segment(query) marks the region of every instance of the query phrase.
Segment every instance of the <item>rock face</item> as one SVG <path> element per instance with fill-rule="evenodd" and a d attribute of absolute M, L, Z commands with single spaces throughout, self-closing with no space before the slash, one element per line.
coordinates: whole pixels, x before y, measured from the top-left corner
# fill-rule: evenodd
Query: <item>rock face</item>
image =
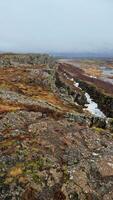
<path fill-rule="evenodd" d="M 112 119 L 113 115 L 113 96 L 110 95 L 106 93 L 104 93 L 97 88 L 93 85 L 86 82 L 80 80 L 80 82 L 79 82 L 82 89 L 86 90 L 91 96 L 98 104 L 99 106 L 103 111 L 106 115 L 107 117 L 111 117 Z"/>
<path fill-rule="evenodd" d="M 14 199 L 23 200 L 102 200 L 113 199 L 113 136 L 112 132 L 113 126 L 112 119 L 108 120 L 97 118 L 84 111 L 84 104 L 86 103 L 85 92 L 79 88 L 77 80 L 72 77 L 69 71 L 63 71 L 63 68 L 59 68 L 59 64 L 51 58 L 46 55 L 1 55 L 0 64 L 0 200 L 16 200 Z"/>
<path fill-rule="evenodd" d="M 71 81 L 71 78 L 65 79 L 67 78 L 64 72 L 63 72 L 59 70 L 56 73 L 56 77 L 55 75 L 56 80 L 55 82 L 56 86 L 61 92 L 62 93 L 64 94 L 64 98 L 66 93 L 67 93 L 67 97 L 68 99 L 71 95 L 71 99 L 72 98 L 74 99 L 72 100 L 80 105 L 84 106 L 87 102 L 84 92 L 75 86 L 74 87 L 74 82 L 73 78 Z"/>

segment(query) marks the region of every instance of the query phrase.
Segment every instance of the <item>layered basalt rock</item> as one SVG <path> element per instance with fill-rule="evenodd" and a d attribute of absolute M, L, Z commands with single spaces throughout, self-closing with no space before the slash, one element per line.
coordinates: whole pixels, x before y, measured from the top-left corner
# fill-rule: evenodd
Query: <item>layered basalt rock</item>
<path fill-rule="evenodd" d="M 55 84 L 56 86 L 59 90 L 62 95 L 63 93 L 62 97 L 64 94 L 64 98 L 66 97 L 66 93 L 68 98 L 71 97 L 74 102 L 78 103 L 78 105 L 84 106 L 87 102 L 84 91 L 81 90 L 74 85 L 74 80 L 71 80 L 71 77 L 66 75 L 66 73 L 59 70 L 56 73 L 55 80 L 56 78 Z"/>
<path fill-rule="evenodd" d="M 92 78 L 85 75 L 83 70 L 76 67 L 72 65 L 66 64 L 59 64 L 59 70 L 68 74 L 71 78 L 73 77 L 75 81 L 76 81 L 80 84 L 80 88 L 84 91 L 88 93 L 96 103 L 98 103 L 99 108 L 107 115 L 105 116 L 112 118 L 113 116 L 113 85 L 111 84 L 98 79 Z"/>

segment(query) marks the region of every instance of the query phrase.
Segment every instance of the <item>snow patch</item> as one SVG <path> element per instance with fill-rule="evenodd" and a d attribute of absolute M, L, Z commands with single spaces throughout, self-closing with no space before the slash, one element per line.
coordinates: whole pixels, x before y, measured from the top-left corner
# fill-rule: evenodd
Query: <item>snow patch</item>
<path fill-rule="evenodd" d="M 74 79 L 72 78 L 69 80 L 74 81 Z"/>
<path fill-rule="evenodd" d="M 88 93 L 85 93 L 85 94 L 88 104 L 85 104 L 86 108 L 83 110 L 88 110 L 91 114 L 97 116 L 95 117 L 106 118 L 105 114 L 98 108 L 98 104 L 93 101 Z M 73 82 L 73 84 L 75 87 L 80 89 L 81 91 L 82 89 L 80 87 L 78 82 L 74 81 L 74 78 L 71 78 L 71 79 L 66 75 L 68 74 L 64 73 L 64 76 L 69 80 Z M 90 76 L 91 78 L 95 78 L 95 79 L 98 77 Z"/>
<path fill-rule="evenodd" d="M 74 86 L 78 88 L 79 88 L 79 83 L 75 82 L 74 81 Z"/>
<path fill-rule="evenodd" d="M 88 77 L 97 79 L 97 77 L 91 75 Z"/>
<path fill-rule="evenodd" d="M 105 118 L 106 118 L 106 117 L 102 111 L 98 108 L 98 104 L 93 101 L 88 93 L 85 93 L 85 94 L 88 104 L 86 104 L 84 105 L 88 107 L 84 109 L 87 110 L 94 115 L 98 117 Z"/>

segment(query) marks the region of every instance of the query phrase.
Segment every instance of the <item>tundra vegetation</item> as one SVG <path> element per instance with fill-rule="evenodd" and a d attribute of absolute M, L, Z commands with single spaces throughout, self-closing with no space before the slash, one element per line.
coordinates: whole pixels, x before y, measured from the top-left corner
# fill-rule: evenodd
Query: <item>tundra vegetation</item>
<path fill-rule="evenodd" d="M 108 200 L 113 199 L 113 110 L 113 85 L 104 81 L 90 77 L 91 69 L 87 73 L 82 69 L 68 63 L 61 63 L 48 55 L 32 54 L 1 54 L 0 57 L 0 199 L 3 200 L 88 200 Z M 89 93 L 104 113 L 106 117 L 102 118 L 93 115 L 84 108 L 87 103 L 86 92 Z M 93 70 L 99 77 L 100 71 Z M 87 61 L 89 65 L 92 62 Z"/>

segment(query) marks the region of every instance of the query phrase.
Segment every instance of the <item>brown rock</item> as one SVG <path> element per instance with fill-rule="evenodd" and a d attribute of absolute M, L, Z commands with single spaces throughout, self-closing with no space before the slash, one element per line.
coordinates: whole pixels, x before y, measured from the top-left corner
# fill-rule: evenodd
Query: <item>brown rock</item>
<path fill-rule="evenodd" d="M 62 191 L 59 191 L 55 192 L 53 200 L 66 200 L 66 197 Z"/>
<path fill-rule="evenodd" d="M 104 195 L 103 200 L 113 200 L 113 191 L 110 192 Z"/>
<path fill-rule="evenodd" d="M 22 200 L 38 200 L 37 197 L 37 192 L 34 188 L 30 187 L 26 189 L 22 196 Z"/>
<path fill-rule="evenodd" d="M 106 177 L 113 176 L 113 156 L 109 156 L 109 158 L 107 155 L 106 157 L 99 160 L 97 164 L 97 166 L 98 170 L 102 177 Z"/>

